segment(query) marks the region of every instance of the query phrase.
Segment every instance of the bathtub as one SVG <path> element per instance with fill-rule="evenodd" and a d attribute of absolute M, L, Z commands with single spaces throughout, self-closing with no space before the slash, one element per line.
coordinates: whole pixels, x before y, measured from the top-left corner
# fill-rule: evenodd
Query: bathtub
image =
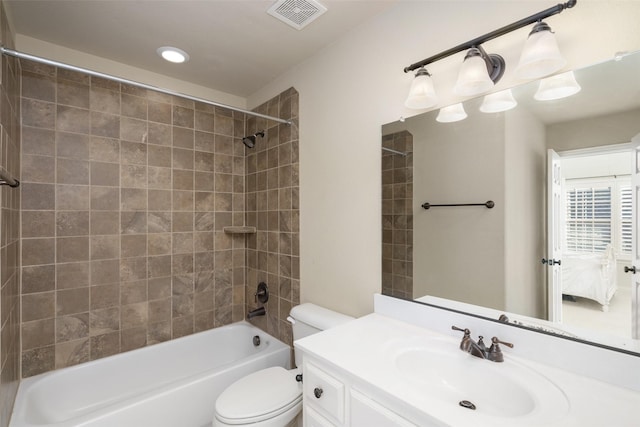
<path fill-rule="evenodd" d="M 217 397 L 228 385 L 251 372 L 273 366 L 289 367 L 290 347 L 245 321 L 71 367 L 58 370 L 25 379 L 20 384 L 9 427 L 29 427 L 40 426 L 63 427 L 199 427 L 210 426 L 214 415 L 214 404 Z M 254 346 L 253 337 L 260 336 L 260 345 Z"/>

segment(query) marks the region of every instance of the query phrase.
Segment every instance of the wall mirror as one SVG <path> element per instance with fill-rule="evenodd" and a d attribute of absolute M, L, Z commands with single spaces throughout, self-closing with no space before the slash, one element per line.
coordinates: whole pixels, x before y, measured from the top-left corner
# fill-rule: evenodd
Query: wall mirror
<path fill-rule="evenodd" d="M 535 99 L 541 82 L 530 82 L 511 89 L 518 106 L 499 113 L 484 113 L 484 96 L 463 102 L 467 117 L 459 122 L 437 122 L 438 110 L 382 126 L 382 294 L 451 308 L 495 319 L 505 312 L 511 323 L 640 354 L 640 345 L 633 303 L 634 275 L 624 271 L 633 268 L 632 256 L 634 223 L 631 185 L 633 162 L 637 155 L 631 140 L 640 133 L 640 52 L 633 52 L 573 72 L 581 91 L 565 98 L 541 101 Z M 555 233 L 560 253 L 550 253 L 548 233 Z M 478 206 L 436 206 L 470 204 Z"/>

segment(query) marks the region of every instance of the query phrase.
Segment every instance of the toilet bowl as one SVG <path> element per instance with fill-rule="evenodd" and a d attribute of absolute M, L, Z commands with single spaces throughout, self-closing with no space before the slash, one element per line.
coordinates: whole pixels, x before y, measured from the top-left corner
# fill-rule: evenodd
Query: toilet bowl
<path fill-rule="evenodd" d="M 301 373 L 300 369 L 287 370 L 281 367 L 271 367 L 250 374 L 233 383 L 222 392 L 215 402 L 215 415 L 212 423 L 214 427 L 248 426 L 255 427 L 284 427 L 295 420 L 302 408 L 302 383 L 297 380 L 296 376 Z M 292 323 L 294 341 L 298 339 L 347 322 L 353 318 L 312 304 L 306 303 L 292 308 L 288 320 Z M 301 357 L 295 353 L 296 366 L 301 367 Z"/>

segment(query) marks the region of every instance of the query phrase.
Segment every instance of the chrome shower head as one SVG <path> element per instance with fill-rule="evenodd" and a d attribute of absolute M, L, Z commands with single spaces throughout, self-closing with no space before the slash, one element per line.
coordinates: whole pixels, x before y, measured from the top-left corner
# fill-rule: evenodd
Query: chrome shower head
<path fill-rule="evenodd" d="M 256 133 L 250 136 L 244 137 L 242 140 L 243 144 L 248 148 L 253 148 L 255 145 L 256 139 L 259 135 L 262 139 L 263 138 L 265 134 L 263 129 L 263 131 L 256 132 Z"/>

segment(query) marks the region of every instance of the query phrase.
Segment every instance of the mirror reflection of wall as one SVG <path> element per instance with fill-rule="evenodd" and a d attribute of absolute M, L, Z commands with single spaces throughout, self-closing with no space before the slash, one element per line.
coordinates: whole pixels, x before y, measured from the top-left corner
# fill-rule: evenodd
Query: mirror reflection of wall
<path fill-rule="evenodd" d="M 413 137 L 408 131 L 402 131 L 397 133 L 384 136 L 382 140 L 382 276 L 382 292 L 387 295 L 408 299 L 412 299 L 414 294 L 413 287 L 413 142 Z"/>
<path fill-rule="evenodd" d="M 548 319 L 550 307 L 547 277 L 548 267 L 540 262 L 547 255 L 547 150 L 552 149 L 566 157 L 569 153 L 584 155 L 584 149 L 629 143 L 640 130 L 640 78 L 640 52 L 575 71 L 575 76 L 583 91 L 568 98 L 541 102 L 533 100 L 539 82 L 532 82 L 512 89 L 519 106 L 509 111 L 488 114 L 479 112 L 482 98 L 467 100 L 464 105 L 468 118 L 454 123 L 436 122 L 438 111 L 432 111 L 383 126 L 383 138 L 387 142 L 400 135 L 409 133 L 413 141 L 413 209 L 402 214 L 413 217 L 412 239 L 406 235 L 406 246 L 413 244 L 413 299 L 427 296 L 470 304 L 479 307 L 477 313 L 487 314 L 480 307 L 509 312 L 539 319 Z M 383 293 L 394 295 L 393 286 L 389 285 L 389 277 L 407 266 L 394 257 L 382 263 L 391 269 L 383 272 Z M 495 202 L 495 208 L 471 207 L 421 208 L 422 203 L 483 203 L 489 199 Z M 622 271 L 626 258 L 616 252 L 617 295 L 629 287 L 620 281 L 629 281 Z M 383 245 L 389 245 L 391 234 L 387 231 L 394 218 L 383 218 Z M 578 336 L 603 342 L 589 331 L 597 327 L 581 324 L 589 330 L 583 336 L 581 328 Z M 391 199 L 383 202 L 383 217 L 395 212 L 390 207 Z M 393 246 L 383 246 L 383 254 L 393 253 Z M 603 315 L 602 305 L 595 301 L 593 308 Z M 572 314 L 565 313 L 565 322 L 572 323 Z M 630 337 L 625 326 L 619 336 Z M 594 171 L 586 173 L 593 177 L 603 171 Z M 410 292 L 408 286 L 395 296 Z M 563 307 L 573 301 L 558 301 Z M 602 168 L 605 163 L 600 159 L 595 161 Z M 383 189 L 390 198 L 393 193 Z"/>
<path fill-rule="evenodd" d="M 414 139 L 414 251 L 415 261 L 413 296 L 432 295 L 538 317 L 545 316 L 543 278 L 544 271 L 540 263 L 527 262 L 537 253 L 541 253 L 543 240 L 543 189 L 539 184 L 543 180 L 545 159 L 544 128 L 533 120 L 525 109 L 518 109 L 486 119 L 483 114 L 471 112 L 478 109 L 479 100 L 468 101 L 469 118 L 454 125 L 435 121 L 435 111 L 409 120 L 399 126 L 409 130 Z M 481 203 L 489 200 L 495 201 L 495 208 L 475 207 L 445 207 L 425 210 L 420 206 L 426 202 L 434 204 Z M 518 287 L 505 286 L 517 281 Z"/>

